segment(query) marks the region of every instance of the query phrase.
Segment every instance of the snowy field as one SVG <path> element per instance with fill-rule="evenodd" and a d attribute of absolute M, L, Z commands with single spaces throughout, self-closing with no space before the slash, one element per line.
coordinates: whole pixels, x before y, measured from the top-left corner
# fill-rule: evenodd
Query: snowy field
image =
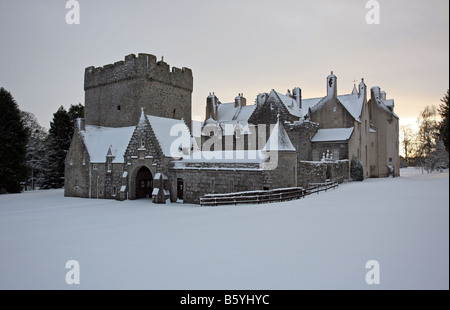
<path fill-rule="evenodd" d="M 401 171 L 403 177 L 392 179 L 370 179 L 360 183 L 349 183 L 329 192 L 290 202 L 262 205 L 229 206 L 213 208 L 176 204 L 156 205 L 147 200 L 119 202 L 107 200 L 93 200 L 64 197 L 62 190 L 28 192 L 23 194 L 0 196 L 0 289 L 449 289 L 449 172 L 422 175 L 419 169 L 408 168 Z M 380 264 L 380 285 L 366 285 L 367 260 L 377 260 Z M 80 285 L 66 285 L 67 260 L 77 260 L 80 265 Z"/>

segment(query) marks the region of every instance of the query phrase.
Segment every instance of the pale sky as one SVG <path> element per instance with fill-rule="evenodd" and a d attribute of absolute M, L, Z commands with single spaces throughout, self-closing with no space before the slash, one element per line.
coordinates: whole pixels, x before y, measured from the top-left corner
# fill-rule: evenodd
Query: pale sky
<path fill-rule="evenodd" d="M 89 66 L 101 66 L 121 60 L 128 54 L 148 53 L 164 59 L 171 66 L 192 68 L 194 77 L 193 118 L 204 118 L 206 97 L 213 91 L 222 102 L 231 102 L 238 93 L 244 93 L 248 104 L 253 104 L 257 94 L 274 89 L 283 93 L 289 88 L 301 87 L 303 98 L 324 96 L 326 92 L 326 77 L 332 69 L 338 78 L 338 94 L 350 93 L 355 79 L 359 81 L 363 76 L 368 87 L 379 86 L 387 92 L 387 97 L 395 99 L 395 110 L 403 123 L 415 118 L 426 105 L 433 104 L 438 105 L 449 87 L 449 0 L 380 0 L 380 25 L 366 24 L 366 0 L 279 0 L 275 1 L 253 0 L 94 0 L 80 0 L 80 25 L 66 25 L 66 0 L 0 0 L 0 87 L 4 87 L 12 93 L 22 110 L 34 113 L 42 126 L 48 128 L 54 112 L 63 104 L 67 109 L 71 104 L 84 103 L 84 69 Z"/>

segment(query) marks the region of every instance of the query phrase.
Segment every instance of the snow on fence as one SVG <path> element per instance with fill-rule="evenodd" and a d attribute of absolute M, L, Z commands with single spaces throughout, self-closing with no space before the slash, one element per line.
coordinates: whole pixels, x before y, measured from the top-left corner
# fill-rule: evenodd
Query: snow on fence
<path fill-rule="evenodd" d="M 256 204 L 278 202 L 299 199 L 311 194 L 329 190 L 338 186 L 338 182 L 327 182 L 325 183 L 316 183 L 312 184 L 306 189 L 299 187 L 287 188 L 283 189 L 265 190 L 242 192 L 223 194 L 210 194 L 206 195 L 200 199 L 200 206 L 212 206 L 246 204 Z"/>
<path fill-rule="evenodd" d="M 327 191 L 327 190 L 336 188 L 338 185 L 338 181 L 328 181 L 330 182 L 320 183 L 309 183 L 309 185 L 306 191 L 306 194 L 304 195 L 310 195 L 316 193 L 318 194 L 319 193 L 322 191 Z"/>

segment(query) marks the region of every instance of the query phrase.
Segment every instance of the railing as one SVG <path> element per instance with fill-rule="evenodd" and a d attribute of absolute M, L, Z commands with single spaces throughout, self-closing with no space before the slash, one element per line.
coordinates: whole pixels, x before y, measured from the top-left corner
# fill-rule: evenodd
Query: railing
<path fill-rule="evenodd" d="M 258 204 L 265 203 L 278 202 L 299 199 L 305 196 L 306 192 L 305 188 L 298 187 L 293 188 L 268 190 L 255 191 L 234 193 L 224 194 L 210 194 L 206 195 L 200 199 L 201 206 L 212 206 L 244 204 Z"/>
<path fill-rule="evenodd" d="M 299 199 L 312 194 L 317 193 L 338 187 L 338 182 L 334 181 L 333 182 L 319 183 L 311 183 L 307 190 L 301 187 L 270 190 L 266 190 L 243 192 L 224 194 L 210 194 L 206 195 L 200 199 L 200 206 L 212 206 L 246 204 L 255 204 L 279 202 Z"/>
<path fill-rule="evenodd" d="M 318 194 L 319 193 L 322 191 L 326 191 L 330 189 L 333 189 L 339 186 L 337 181 L 329 181 L 331 182 L 319 183 L 310 183 L 306 191 L 306 195 L 310 195 L 316 193 Z"/>

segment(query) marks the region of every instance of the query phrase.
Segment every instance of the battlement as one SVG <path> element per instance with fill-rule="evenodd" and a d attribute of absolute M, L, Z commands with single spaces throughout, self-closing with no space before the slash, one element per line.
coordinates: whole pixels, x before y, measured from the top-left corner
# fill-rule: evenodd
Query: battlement
<path fill-rule="evenodd" d="M 193 92 L 193 77 L 191 69 L 184 67 L 180 69 L 173 66 L 171 70 L 169 65 L 163 61 L 158 61 L 155 55 L 139 53 L 137 58 L 135 54 L 126 55 L 124 61 L 119 61 L 113 64 L 109 64 L 102 67 L 89 67 L 85 69 L 85 80 L 84 87 L 85 91 L 97 87 L 134 79 L 146 79 L 151 82 L 158 82 L 187 90 Z"/>

